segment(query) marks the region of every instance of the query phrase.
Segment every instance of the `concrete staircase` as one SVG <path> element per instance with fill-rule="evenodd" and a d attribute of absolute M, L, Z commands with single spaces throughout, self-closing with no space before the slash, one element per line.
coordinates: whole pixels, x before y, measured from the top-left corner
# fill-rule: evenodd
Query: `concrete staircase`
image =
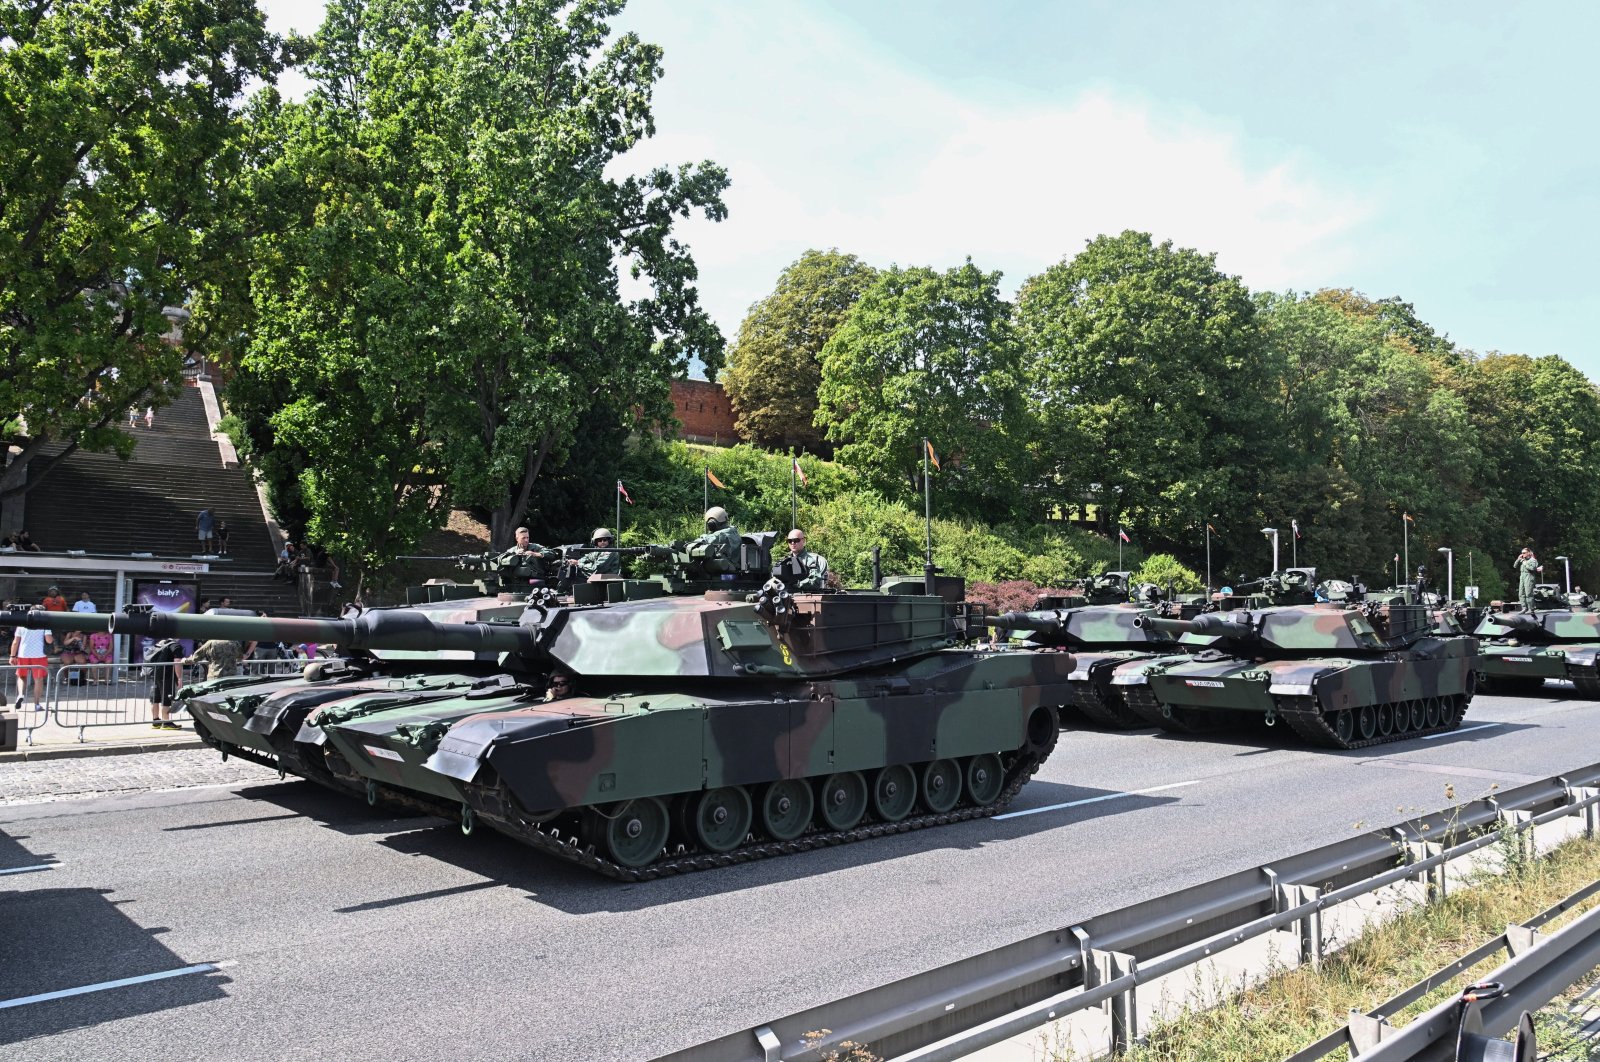
<path fill-rule="evenodd" d="M 155 411 L 154 426 L 129 428 L 138 444 L 127 462 L 113 455 L 77 452 L 68 457 L 27 497 L 25 525 L 34 541 L 47 551 L 84 550 L 92 553 L 150 553 L 160 557 L 190 557 L 199 551 L 195 520 L 199 510 L 209 507 L 230 529 L 230 556 L 210 562 L 211 571 L 198 576 L 203 597 L 231 596 L 236 607 L 264 609 L 275 615 L 295 615 L 299 611 L 293 586 L 270 580 L 276 557 L 253 481 L 243 468 L 223 468 L 217 444 L 211 437 L 203 401 L 197 387 L 185 386 L 173 404 Z M 37 600 L 53 582 L 73 601 L 77 589 L 89 589 L 101 607 L 109 607 L 104 583 L 73 588 L 64 574 L 54 577 L 20 577 L 16 593 L 20 600 Z"/>

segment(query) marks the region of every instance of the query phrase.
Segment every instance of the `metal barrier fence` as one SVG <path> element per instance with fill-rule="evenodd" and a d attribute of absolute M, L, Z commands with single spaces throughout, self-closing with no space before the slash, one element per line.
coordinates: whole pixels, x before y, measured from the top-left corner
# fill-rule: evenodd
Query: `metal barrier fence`
<path fill-rule="evenodd" d="M 1322 912 L 1402 881 L 1420 881 L 1443 895 L 1446 863 L 1499 842 L 1498 828 L 1524 838 L 1533 827 L 1576 815 L 1591 839 L 1600 828 L 1600 766 L 1599 762 L 1563 777 L 1549 778 L 1383 830 L 1357 836 L 1044 933 L 919 974 L 662 1056 L 661 1062 L 776 1062 L 823 1057 L 850 1041 L 883 1056 L 918 1062 L 953 1060 L 1080 1011 L 1101 1007 L 1111 1018 L 1109 1053 L 1121 1053 L 1137 1036 L 1137 987 L 1200 963 L 1233 946 L 1278 930 L 1296 933 L 1302 963 L 1320 964 L 1323 949 Z"/>
<path fill-rule="evenodd" d="M 43 694 L 44 713 L 32 710 L 33 688 L 28 689 L 28 702 L 20 709 L 21 721 L 19 727 L 26 734 L 25 743 L 32 745 L 35 731 L 50 721 L 61 728 L 78 728 L 78 741 L 85 741 L 88 728 L 152 722 L 150 695 L 155 667 L 172 666 L 117 663 L 78 664 L 56 663 L 49 667 Z M 306 662 L 298 659 L 254 659 L 241 662 L 241 671 L 247 675 L 266 676 L 299 674 Z M 6 666 L 0 674 L 7 681 L 7 700 L 15 704 L 17 667 Z M 205 673 L 203 665 L 181 665 L 181 685 L 201 679 Z"/>

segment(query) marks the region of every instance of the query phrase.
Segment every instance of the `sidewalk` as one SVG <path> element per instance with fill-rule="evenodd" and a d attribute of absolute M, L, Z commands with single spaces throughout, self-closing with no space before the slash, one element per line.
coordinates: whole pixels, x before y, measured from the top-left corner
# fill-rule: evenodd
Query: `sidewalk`
<path fill-rule="evenodd" d="M 52 713 L 44 724 L 33 731 L 30 745 L 26 728 L 34 725 L 37 716 L 28 705 L 19 716 L 9 704 L 4 711 L 20 720 L 17 751 L 0 751 L 0 764 L 69 757 L 148 752 L 160 750 L 200 748 L 203 744 L 190 725 L 186 714 L 180 712 L 175 720 L 183 729 L 179 731 L 154 730 L 148 721 L 89 727 L 83 732 L 84 740 L 80 742 L 78 726 L 57 726 Z"/>

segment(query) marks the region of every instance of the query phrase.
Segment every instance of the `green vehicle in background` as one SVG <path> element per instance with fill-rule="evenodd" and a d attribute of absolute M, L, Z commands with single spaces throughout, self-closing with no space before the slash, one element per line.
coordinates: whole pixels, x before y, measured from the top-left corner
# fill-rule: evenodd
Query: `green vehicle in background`
<path fill-rule="evenodd" d="M 1352 749 L 1458 728 L 1476 690 L 1477 644 L 1471 637 L 1439 638 L 1434 609 L 1395 597 L 1359 601 L 1341 601 L 1206 613 L 1189 620 L 1142 616 L 1135 623 L 1175 635 L 1194 655 L 1125 665 L 1112 676 L 1130 707 L 1151 722 L 1172 731 L 1191 733 L 1242 717 L 1259 716 L 1270 726 L 1281 720 L 1302 739 L 1322 747 Z"/>
<path fill-rule="evenodd" d="M 1534 611 L 1485 612 L 1475 632 L 1480 641 L 1479 675 L 1486 689 L 1496 693 L 1536 693 L 1542 690 L 1546 679 L 1570 679 L 1580 697 L 1600 698 L 1600 612 L 1561 596 L 1553 586 L 1541 594 L 1536 594 Z"/>
<path fill-rule="evenodd" d="M 1077 664 L 1069 676 L 1070 699 L 1058 706 L 1065 726 L 1068 713 L 1075 710 L 1091 723 L 1115 729 L 1136 729 L 1150 725 L 1147 719 L 1131 710 L 1124 701 L 1121 689 L 1110 682 L 1117 668 L 1134 661 L 1148 661 L 1187 652 L 1170 633 L 1135 624 L 1135 619 L 1145 614 L 1184 619 L 1199 613 L 1199 603 L 1180 605 L 1162 600 L 1159 588 L 1149 585 L 1129 589 L 1127 572 L 1109 572 L 1085 581 L 1083 597 L 1042 598 L 1038 610 L 1008 612 L 988 619 L 989 626 L 1000 631 L 1028 631 L 1027 644 L 1042 649 L 1071 650 Z"/>

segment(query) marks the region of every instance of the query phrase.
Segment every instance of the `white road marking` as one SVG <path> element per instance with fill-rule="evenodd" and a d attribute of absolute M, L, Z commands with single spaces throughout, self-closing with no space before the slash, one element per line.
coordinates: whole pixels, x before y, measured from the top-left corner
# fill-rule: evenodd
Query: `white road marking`
<path fill-rule="evenodd" d="M 178 969 L 125 978 L 81 987 L 50 992 L 0 1001 L 0 1009 L 7 1009 L 62 998 L 86 994 L 198 973 L 217 972 L 229 963 L 202 963 Z"/>
<path fill-rule="evenodd" d="M 1031 815 L 1132 796 L 1155 793 L 1200 784 L 1200 780 L 1192 780 L 1138 790 L 1110 793 L 1099 796 L 1069 802 L 996 815 L 993 819 L 1000 820 Z"/>
<path fill-rule="evenodd" d="M 38 871 L 52 870 L 60 864 L 47 864 L 45 865 L 36 865 L 4 869 L 0 869 L 0 875 L 17 874 Z"/>
<path fill-rule="evenodd" d="M 1442 733 L 1421 736 L 1421 740 L 1433 740 L 1450 737 L 1481 730 L 1499 727 L 1505 724 L 1498 723 L 1482 724 L 1474 726 Z"/>

